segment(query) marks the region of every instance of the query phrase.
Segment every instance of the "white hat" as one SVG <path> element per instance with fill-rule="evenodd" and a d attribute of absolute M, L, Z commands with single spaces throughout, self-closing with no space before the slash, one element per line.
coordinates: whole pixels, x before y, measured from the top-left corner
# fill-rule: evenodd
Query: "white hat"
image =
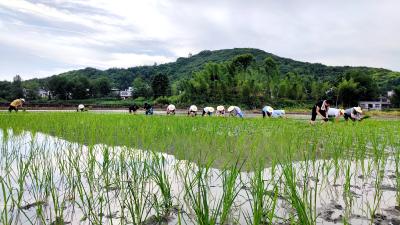
<path fill-rule="evenodd" d="M 354 107 L 354 110 L 359 113 L 362 113 L 362 111 L 361 107 Z"/>
<path fill-rule="evenodd" d="M 342 116 L 345 112 L 345 110 L 344 109 L 340 109 L 339 111 Z"/>
<path fill-rule="evenodd" d="M 169 106 L 168 104 L 167 110 L 168 110 L 172 111 L 176 109 L 175 105 L 171 104 Z"/>
<path fill-rule="evenodd" d="M 236 106 L 231 106 L 226 110 L 229 112 L 233 111 L 235 107 Z"/>
<path fill-rule="evenodd" d="M 19 99 L 23 102 L 25 102 L 25 99 L 23 98 Z"/>
<path fill-rule="evenodd" d="M 267 106 L 266 111 L 270 113 L 274 112 L 273 111 L 273 108 L 269 106 Z"/>
<path fill-rule="evenodd" d="M 193 111 L 197 112 L 197 106 L 193 105 L 191 105 L 189 109 L 189 111 Z"/>
<path fill-rule="evenodd" d="M 83 104 L 79 104 L 78 107 L 78 109 L 84 109 L 84 105 Z"/>
<path fill-rule="evenodd" d="M 211 113 L 215 111 L 216 110 L 212 107 L 206 107 L 205 109 L 209 110 L 207 111 Z"/>
<path fill-rule="evenodd" d="M 217 106 L 217 110 L 219 111 L 223 111 L 225 109 L 224 106 L 220 105 L 221 106 Z"/>

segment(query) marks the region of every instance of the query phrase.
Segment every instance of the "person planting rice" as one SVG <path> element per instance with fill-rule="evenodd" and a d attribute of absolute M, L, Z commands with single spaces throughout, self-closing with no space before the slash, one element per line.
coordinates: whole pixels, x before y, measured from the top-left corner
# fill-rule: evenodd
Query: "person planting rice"
<path fill-rule="evenodd" d="M 329 108 L 328 111 L 328 118 L 333 118 L 337 121 L 339 120 L 340 116 L 342 116 L 344 114 L 344 110 L 342 109 L 333 108 Z"/>
<path fill-rule="evenodd" d="M 153 115 L 153 107 L 149 104 L 147 102 L 144 104 L 145 114 L 146 115 Z"/>
<path fill-rule="evenodd" d="M 175 111 L 176 109 L 175 105 L 172 104 L 168 105 L 168 106 L 166 111 L 167 115 L 175 115 Z"/>
<path fill-rule="evenodd" d="M 206 107 L 203 109 L 202 116 L 204 116 L 206 114 L 209 116 L 213 115 L 211 114 L 216 110 L 212 107 Z"/>
<path fill-rule="evenodd" d="M 243 118 L 244 115 L 240 108 L 237 106 L 230 106 L 227 111 L 228 111 L 229 114 L 230 112 L 230 116 L 237 116 L 241 118 Z"/>
<path fill-rule="evenodd" d="M 285 111 L 283 110 L 275 110 L 271 107 L 269 106 L 265 106 L 262 110 L 263 118 L 267 117 L 265 116 L 276 118 L 280 117 L 284 117 L 285 115 Z"/>
<path fill-rule="evenodd" d="M 359 121 L 363 118 L 361 118 L 362 111 L 360 107 L 351 107 L 353 108 L 346 109 L 344 112 L 344 117 L 346 121 L 350 118 L 351 120 L 356 121 L 356 120 Z"/>
<path fill-rule="evenodd" d="M 79 104 L 77 108 L 77 112 L 80 112 L 78 111 L 83 112 L 85 110 L 85 106 L 83 104 Z"/>
<path fill-rule="evenodd" d="M 130 106 L 129 109 L 129 113 L 136 113 L 136 112 L 139 108 L 139 106 L 135 104 L 134 104 Z"/>
<path fill-rule="evenodd" d="M 23 98 L 19 98 L 21 99 L 16 99 L 14 100 L 10 103 L 8 111 L 11 112 L 13 111 L 11 110 L 15 110 L 15 112 L 18 112 L 19 108 L 22 108 L 23 103 L 25 103 L 25 99 Z"/>
<path fill-rule="evenodd" d="M 221 106 L 217 106 L 216 114 L 217 116 L 221 116 L 225 115 L 225 110 L 224 106 L 220 105 Z"/>
<path fill-rule="evenodd" d="M 196 116 L 197 114 L 197 106 L 193 105 L 191 105 L 188 110 L 188 116 Z"/>
<path fill-rule="evenodd" d="M 312 110 L 312 114 L 310 123 L 313 124 L 314 124 L 317 117 L 317 115 L 320 115 L 322 117 L 321 119 L 326 122 L 327 120 L 328 122 L 328 118 L 327 111 L 328 111 L 331 104 L 331 101 L 329 100 L 322 100 L 324 101 L 320 101 L 315 104 Z"/>

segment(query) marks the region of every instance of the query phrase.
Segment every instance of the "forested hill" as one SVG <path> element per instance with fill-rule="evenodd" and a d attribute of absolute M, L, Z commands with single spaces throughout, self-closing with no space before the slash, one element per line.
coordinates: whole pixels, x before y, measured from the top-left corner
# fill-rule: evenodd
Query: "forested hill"
<path fill-rule="evenodd" d="M 91 68 L 87 68 L 68 72 L 60 74 L 62 76 L 74 76 L 81 75 L 90 79 L 94 79 L 105 76 L 111 79 L 115 87 L 123 89 L 131 85 L 134 79 L 139 75 L 146 80 L 150 80 L 155 74 L 162 73 L 167 75 L 172 83 L 177 80 L 191 77 L 193 73 L 199 71 L 204 68 L 205 64 L 211 62 L 220 63 L 232 60 L 236 56 L 244 54 L 249 54 L 253 55 L 257 63 L 262 63 L 265 58 L 271 57 L 277 64 L 281 74 L 286 74 L 292 72 L 302 76 L 310 76 L 322 81 L 335 81 L 340 76 L 353 69 L 361 70 L 374 75 L 378 83 L 385 83 L 394 78 L 398 78 L 398 74 L 391 74 L 392 71 L 384 69 L 364 67 L 334 66 L 328 66 L 318 63 L 314 63 L 302 62 L 277 56 L 258 49 L 246 48 L 237 48 L 233 49 L 225 49 L 212 51 L 206 50 L 190 57 L 183 57 L 179 58 L 174 62 L 164 64 L 149 66 L 139 66 L 126 69 L 112 68 L 104 71 Z M 48 78 L 42 79 L 47 80 Z"/>

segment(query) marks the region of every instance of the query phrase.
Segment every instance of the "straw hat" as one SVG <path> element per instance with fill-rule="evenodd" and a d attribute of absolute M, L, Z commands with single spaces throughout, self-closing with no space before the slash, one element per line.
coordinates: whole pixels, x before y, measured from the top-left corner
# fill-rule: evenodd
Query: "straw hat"
<path fill-rule="evenodd" d="M 23 98 L 19 99 L 23 102 L 25 102 L 25 99 Z"/>
<path fill-rule="evenodd" d="M 231 106 L 226 110 L 229 112 L 233 111 L 235 107 L 236 106 Z"/>
<path fill-rule="evenodd" d="M 193 105 L 191 105 L 189 109 L 191 111 L 193 111 L 197 112 L 198 108 L 197 110 L 197 106 Z"/>
<path fill-rule="evenodd" d="M 340 115 L 343 115 L 345 111 L 344 109 L 340 109 L 339 113 L 340 111 Z"/>
<path fill-rule="evenodd" d="M 217 110 L 219 111 L 223 111 L 225 109 L 224 106 L 220 105 L 221 106 L 217 106 Z"/>
<path fill-rule="evenodd" d="M 172 111 L 176 109 L 175 105 L 171 104 L 169 106 L 168 104 L 167 110 L 168 110 Z"/>
<path fill-rule="evenodd" d="M 354 107 L 354 110 L 359 113 L 362 113 L 362 111 L 361 107 Z"/>
<path fill-rule="evenodd" d="M 208 112 L 212 113 L 213 112 L 216 110 L 212 107 L 205 107 L 208 108 Z"/>
<path fill-rule="evenodd" d="M 266 108 L 267 112 L 272 113 L 273 112 L 273 108 L 269 106 L 267 106 L 267 110 Z"/>

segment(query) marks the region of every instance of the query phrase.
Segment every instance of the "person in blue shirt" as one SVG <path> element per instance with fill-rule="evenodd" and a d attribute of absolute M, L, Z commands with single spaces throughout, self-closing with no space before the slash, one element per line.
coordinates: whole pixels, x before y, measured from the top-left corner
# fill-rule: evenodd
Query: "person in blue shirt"
<path fill-rule="evenodd" d="M 153 107 L 149 104 L 147 102 L 144 104 L 145 114 L 148 115 L 153 115 Z"/>
<path fill-rule="evenodd" d="M 271 107 L 269 106 L 265 106 L 262 110 L 263 118 L 267 117 L 265 116 L 276 118 L 280 117 L 284 117 L 285 115 L 285 111 L 283 110 L 275 110 Z"/>

